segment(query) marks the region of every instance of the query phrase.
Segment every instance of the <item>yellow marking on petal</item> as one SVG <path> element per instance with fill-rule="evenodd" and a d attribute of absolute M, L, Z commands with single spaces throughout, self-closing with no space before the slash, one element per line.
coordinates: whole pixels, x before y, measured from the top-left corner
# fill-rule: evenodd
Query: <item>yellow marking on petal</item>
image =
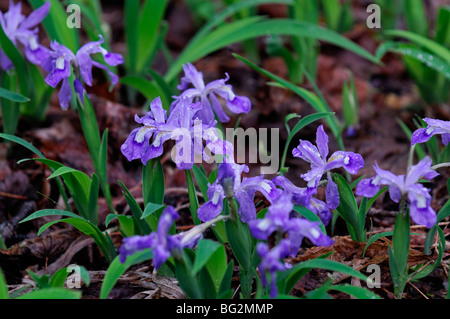
<path fill-rule="evenodd" d="M 344 156 L 340 155 L 337 155 L 333 157 L 332 157 L 328 160 L 328 164 L 329 163 L 335 160 L 340 159 Z"/>
<path fill-rule="evenodd" d="M 153 129 L 156 127 L 154 126 L 143 126 L 136 134 L 136 135 L 134 139 L 137 143 L 142 143 L 144 141 L 145 135 L 149 129 Z"/>

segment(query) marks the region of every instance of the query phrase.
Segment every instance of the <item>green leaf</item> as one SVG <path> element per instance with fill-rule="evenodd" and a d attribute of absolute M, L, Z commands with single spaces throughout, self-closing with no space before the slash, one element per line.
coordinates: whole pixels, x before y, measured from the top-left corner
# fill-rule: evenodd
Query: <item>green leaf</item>
<path fill-rule="evenodd" d="M 150 223 L 148 219 L 144 221 L 141 217 L 143 213 L 141 208 L 125 185 L 120 181 L 118 181 L 121 186 L 124 190 L 123 194 L 130 209 L 143 234 L 147 235 L 151 233 L 151 231 L 156 231 L 157 223 L 157 221 L 153 223 Z"/>
<path fill-rule="evenodd" d="M 1 267 L 0 270 L 0 299 L 7 299 L 9 298 L 8 291 L 7 283 L 2 270 L 1 271 Z"/>
<path fill-rule="evenodd" d="M 4 88 L 0 88 L 0 97 L 3 98 L 4 98 L 10 101 L 22 103 L 30 101 L 30 99 L 18 93 L 13 92 L 5 89 Z"/>
<path fill-rule="evenodd" d="M 378 240 L 382 238 L 387 236 L 391 236 L 393 235 L 393 231 L 388 231 L 384 232 L 378 233 L 370 237 L 366 244 L 365 248 L 364 248 L 362 256 L 364 257 L 367 249 L 368 249 L 369 246 Z"/>
<path fill-rule="evenodd" d="M 234 262 L 232 259 L 228 264 L 227 266 L 218 290 L 218 298 L 226 294 L 230 291 L 232 292 L 232 290 L 230 289 L 232 281 Z M 231 297 L 232 296 L 228 297 L 231 298 Z"/>
<path fill-rule="evenodd" d="M 341 273 L 349 275 L 362 280 L 366 281 L 368 278 L 364 275 L 350 267 L 336 261 L 326 259 L 316 258 L 317 259 L 308 260 L 300 263 L 294 266 L 287 271 L 287 280 L 285 293 L 289 293 L 301 277 L 299 278 L 299 274 L 303 275 L 306 273 L 305 270 L 308 271 L 314 268 L 323 269 L 327 270 Z"/>
<path fill-rule="evenodd" d="M 367 289 L 362 287 L 354 286 L 347 284 L 343 284 L 345 285 L 334 285 L 330 287 L 330 290 L 334 290 L 346 293 L 347 294 L 351 295 L 359 299 L 382 299 L 378 295 Z"/>
<path fill-rule="evenodd" d="M 439 265 L 441 265 L 442 258 L 445 250 L 446 241 L 445 239 L 445 235 L 440 227 L 436 226 L 435 226 L 439 234 L 440 239 L 438 243 L 439 245 L 438 256 L 436 260 L 427 266 L 423 268 L 422 267 L 417 271 L 410 275 L 410 280 L 418 281 L 419 280 L 427 276 L 433 272 Z"/>
<path fill-rule="evenodd" d="M 206 264 L 218 248 L 223 247 L 218 243 L 214 241 L 206 239 L 203 239 L 199 241 L 196 255 L 192 271 L 193 275 L 197 274 Z"/>
<path fill-rule="evenodd" d="M 168 0 L 146 0 L 140 10 L 138 17 L 133 17 L 133 19 L 138 19 L 137 49 L 137 53 L 136 70 L 144 70 L 149 67 L 150 59 L 156 47 L 158 36 L 158 31 L 160 27 L 162 18 L 163 19 Z"/>
<path fill-rule="evenodd" d="M 117 218 L 119 222 L 120 226 L 122 232 L 124 237 L 129 237 L 135 235 L 139 235 L 143 234 L 140 231 L 139 226 L 136 221 L 134 217 L 134 216 L 115 214 L 108 214 L 105 223 L 106 226 L 110 223 L 112 219 Z"/>
<path fill-rule="evenodd" d="M 442 74 L 448 79 L 450 79 L 450 62 L 446 62 L 440 58 L 423 50 L 419 49 L 413 45 L 408 44 L 404 43 L 393 42 L 389 41 L 382 44 L 377 50 L 377 56 L 381 57 L 388 51 L 394 52 L 406 56 L 410 57 L 420 62 L 424 65 Z"/>
<path fill-rule="evenodd" d="M 19 222 L 20 223 L 22 223 L 30 221 L 39 218 L 49 216 L 64 216 L 76 218 L 81 218 L 81 217 L 71 212 L 55 209 L 44 209 L 35 212 Z"/>
<path fill-rule="evenodd" d="M 141 217 L 141 220 L 145 218 L 146 223 L 149 225 L 152 230 L 152 231 L 156 231 L 158 223 L 159 218 L 163 210 L 163 209 L 167 206 L 148 202 L 145 208 L 145 209 L 143 213 L 146 217 Z"/>
<path fill-rule="evenodd" d="M 33 291 L 29 293 L 17 297 L 17 299 L 81 299 L 82 292 L 80 291 L 61 288 L 47 288 Z"/>
<path fill-rule="evenodd" d="M 439 211 L 437 215 L 437 223 L 441 222 L 443 220 L 447 217 L 450 216 L 450 201 L 449 199 Z"/>
<path fill-rule="evenodd" d="M 192 171 L 193 171 L 195 179 L 196 180 L 201 192 L 203 196 L 204 201 L 207 201 L 208 199 L 207 191 L 209 187 L 208 184 L 208 179 L 206 175 L 197 165 L 193 165 Z"/>
<path fill-rule="evenodd" d="M 139 91 L 142 94 L 150 101 L 157 97 L 161 95 L 161 91 L 157 85 L 152 81 L 148 80 L 142 76 L 133 76 L 129 75 L 121 78 L 120 81 L 121 83 L 132 87 Z M 165 102 L 163 105 L 167 107 Z"/>
<path fill-rule="evenodd" d="M 124 274 L 127 269 L 133 265 L 139 264 L 154 257 L 150 250 L 151 249 L 147 249 L 136 253 L 131 256 L 128 256 L 125 262 L 121 263 L 118 256 L 112 261 L 107 270 L 101 287 L 100 295 L 100 299 L 106 299 L 109 294 L 116 283 L 120 276 Z"/>
<path fill-rule="evenodd" d="M 170 82 L 180 71 L 183 64 L 194 61 L 229 44 L 263 36 L 272 35 L 284 35 L 299 36 L 326 41 L 351 51 L 375 63 L 380 63 L 377 59 L 361 47 L 338 33 L 311 23 L 289 19 L 270 19 L 262 20 L 249 17 L 226 24 L 203 36 L 196 41 L 184 50 L 175 63 L 171 67 L 165 77 L 166 81 Z"/>
<path fill-rule="evenodd" d="M 361 229 L 360 225 L 359 216 L 359 210 L 352 190 L 345 178 L 338 174 L 334 174 L 333 178 L 338 188 L 340 200 L 339 206 L 335 209 L 339 214 L 346 222 L 353 239 L 360 242 L 365 242 L 364 233 L 357 231 Z"/>
<path fill-rule="evenodd" d="M 67 270 L 67 267 L 63 267 L 53 274 L 49 281 L 49 287 L 56 288 L 63 288 L 64 286 L 64 284 L 69 274 Z"/>
<path fill-rule="evenodd" d="M 175 263 L 176 277 L 178 281 L 181 288 L 188 298 L 193 299 L 200 299 L 204 298 L 203 291 L 200 286 L 200 282 L 197 279 L 192 273 L 192 264 L 191 257 L 188 255 L 189 251 L 185 249 L 183 252 L 183 260 Z"/>
<path fill-rule="evenodd" d="M 232 54 L 237 58 L 245 63 L 257 71 L 265 75 L 283 87 L 288 89 L 300 96 L 304 99 L 320 114 L 315 120 L 324 117 L 329 116 L 333 114 L 330 110 L 328 106 L 322 100 L 322 99 L 315 94 L 307 90 L 297 86 L 277 76 L 272 73 L 257 66 L 257 65 L 241 56 L 236 54 Z M 334 135 L 337 136 L 339 132 L 338 126 L 336 121 L 334 117 L 326 118 L 327 122 Z M 293 136 L 295 128 L 294 128 L 290 136 Z M 310 124 L 304 118 L 306 124 Z M 297 125 L 304 125 L 299 122 Z M 298 132 L 302 128 L 301 126 L 297 131 Z"/>
<path fill-rule="evenodd" d="M 212 255 L 209 259 L 206 265 L 206 269 L 207 269 L 215 286 L 217 292 L 222 294 L 221 289 L 222 282 L 229 280 L 224 276 L 227 276 L 228 267 L 227 260 L 227 256 L 225 248 L 222 244 Z M 228 286 L 228 290 L 229 288 L 231 286 Z"/>
<path fill-rule="evenodd" d="M 251 267 L 251 258 L 253 250 L 252 244 L 252 240 L 250 232 L 247 224 L 242 222 L 238 217 L 235 221 L 229 220 L 224 221 L 226 233 L 230 247 L 235 257 L 238 262 L 240 267 L 244 269 L 247 272 L 249 272 Z M 228 202 L 224 205 L 224 209 L 225 215 L 228 208 Z"/>
<path fill-rule="evenodd" d="M 54 209 L 43 209 L 32 214 L 26 218 L 19 222 L 21 223 L 26 222 L 34 219 L 46 216 L 65 216 L 69 217 L 69 218 L 52 221 L 47 223 L 40 228 L 38 232 L 38 237 L 45 230 L 56 223 L 61 222 L 69 223 L 80 231 L 89 236 L 92 237 L 104 255 L 105 259 L 109 262 L 115 257 L 116 253 L 114 245 L 109 237 L 104 234 L 98 227 L 87 220 L 77 215 L 70 212 Z"/>
<path fill-rule="evenodd" d="M 69 48 L 72 52 L 76 52 L 79 48 L 79 42 L 78 33 L 76 28 L 72 29 L 67 26 L 67 15 L 64 9 L 62 4 L 57 0 L 29 0 L 34 9 L 36 9 L 44 4 L 44 2 L 49 1 L 51 5 L 50 6 L 50 10 L 47 16 L 42 22 L 51 40 L 55 40 Z"/>
<path fill-rule="evenodd" d="M 389 36 L 400 37 L 405 38 L 416 44 L 425 48 L 433 54 L 438 56 L 446 62 L 450 64 L 450 51 L 444 46 L 428 38 L 412 32 L 403 30 L 389 30 L 385 31 L 385 35 Z"/>
<path fill-rule="evenodd" d="M 404 3 L 405 15 L 408 28 L 411 31 L 422 36 L 427 37 L 428 35 L 428 25 L 425 8 L 424 7 L 424 3 L 421 1 L 409 0 L 405 0 Z"/>
<path fill-rule="evenodd" d="M 139 0 L 129 0 L 124 2 L 125 24 L 125 37 L 127 46 L 126 65 L 128 70 L 132 70 L 132 74 L 137 71 L 137 57 L 138 43 L 139 19 L 137 18 L 139 15 Z"/>
<path fill-rule="evenodd" d="M 143 191 L 144 205 L 146 205 L 150 202 L 159 204 L 163 204 L 164 200 L 165 187 L 164 172 L 160 158 L 150 160 L 147 164 L 143 166 Z"/>
<path fill-rule="evenodd" d="M 45 158 L 45 156 L 35 147 L 30 143 L 26 141 L 19 137 L 12 135 L 8 134 L 0 133 L 0 137 L 5 139 L 16 143 L 26 148 L 37 155 L 42 158 Z"/>
<path fill-rule="evenodd" d="M 87 208 L 88 218 L 92 223 L 96 225 L 98 222 L 98 206 L 99 184 L 99 180 L 96 174 L 94 173 L 93 172 L 92 176 L 89 194 L 89 198 Z"/>
<path fill-rule="evenodd" d="M 194 224 L 197 225 L 201 223 L 200 219 L 198 217 L 197 212 L 199 207 L 199 203 L 196 191 L 195 186 L 192 179 L 191 170 L 185 170 L 186 179 L 188 188 L 188 193 L 190 205 L 189 209 L 190 209 L 191 214 Z"/>
<path fill-rule="evenodd" d="M 2 114 L 3 124 L 3 132 L 7 134 L 15 134 L 18 126 L 20 114 L 20 104 L 16 102 L 11 101 L 7 99 L 0 98 L 0 110 Z M 6 93 L 7 92 L 12 92 L 17 90 L 17 77 L 14 71 L 11 72 L 9 76 L 4 70 L 1 74 L 1 86 L 7 89 Z"/>

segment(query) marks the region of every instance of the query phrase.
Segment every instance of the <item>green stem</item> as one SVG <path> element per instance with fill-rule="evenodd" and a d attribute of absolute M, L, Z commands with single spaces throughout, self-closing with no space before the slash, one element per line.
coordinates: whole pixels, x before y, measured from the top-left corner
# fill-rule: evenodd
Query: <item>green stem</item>
<path fill-rule="evenodd" d="M 436 170 L 443 167 L 450 167 L 450 163 L 446 162 L 447 163 L 443 163 L 435 165 L 431 167 L 432 170 Z"/>
<path fill-rule="evenodd" d="M 390 265 L 391 275 L 394 285 L 394 293 L 397 299 L 401 299 L 407 281 L 408 271 L 408 264 L 407 262 L 409 254 L 410 238 L 410 220 L 408 211 L 406 208 L 406 196 L 403 195 L 400 202 L 400 210 L 395 223 L 392 244 L 393 252 L 391 248 L 389 252 L 390 260 Z"/>
<path fill-rule="evenodd" d="M 109 186 L 107 179 L 107 134 L 104 134 L 103 139 L 101 139 L 96 116 L 92 105 L 86 93 L 84 96 L 84 103 L 77 96 L 78 112 L 84 136 L 89 150 L 92 163 L 99 179 L 101 189 L 111 212 L 115 214 L 115 211 Z"/>
<path fill-rule="evenodd" d="M 198 218 L 198 214 L 197 212 L 199 207 L 199 203 L 196 191 L 191 172 L 191 170 L 185 170 L 187 186 L 188 186 L 188 192 L 190 204 L 190 209 L 192 218 L 195 225 L 197 225 L 201 223 L 200 219 Z"/>

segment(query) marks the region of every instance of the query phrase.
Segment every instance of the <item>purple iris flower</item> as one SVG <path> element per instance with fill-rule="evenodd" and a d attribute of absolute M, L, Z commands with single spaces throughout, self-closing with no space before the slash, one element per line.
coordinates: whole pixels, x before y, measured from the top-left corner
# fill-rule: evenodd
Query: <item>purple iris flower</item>
<path fill-rule="evenodd" d="M 203 74 L 196 69 L 190 62 L 189 64 L 183 65 L 184 75 L 181 79 L 181 83 L 177 88 L 183 91 L 180 96 L 176 97 L 174 102 L 172 104 L 171 109 L 177 105 L 182 98 L 188 98 L 190 102 L 201 102 L 202 108 L 198 115 L 200 120 L 207 122 L 211 122 L 215 120 L 214 112 L 216 114 L 220 122 L 227 122 L 231 119 L 224 111 L 217 96 L 219 96 L 225 99 L 227 108 L 233 113 L 248 113 L 251 108 L 251 102 L 247 97 L 236 95 L 233 91 L 231 85 L 226 84 L 229 78 L 228 74 L 226 74 L 226 78 L 213 81 L 205 85 L 203 78 Z M 188 88 L 189 84 L 192 84 L 193 88 Z"/>
<path fill-rule="evenodd" d="M 198 241 L 202 236 L 205 229 L 204 225 L 200 225 L 195 227 L 189 231 L 180 233 L 175 235 L 170 235 L 169 230 L 179 216 L 176 210 L 171 206 L 167 206 L 162 213 L 159 220 L 157 231 L 145 236 L 133 236 L 124 238 L 121 248 L 120 247 L 119 259 L 121 263 L 125 262 L 127 257 L 139 251 L 150 248 L 153 255 L 153 263 L 155 268 L 157 269 L 171 256 L 179 256 L 183 248 L 193 248 L 197 245 Z"/>
<path fill-rule="evenodd" d="M 106 71 L 110 77 L 112 85 L 115 85 L 118 81 L 118 77 L 109 70 L 108 67 L 92 59 L 90 55 L 100 53 L 102 55 L 106 64 L 112 66 L 116 66 L 125 62 L 120 54 L 111 53 L 100 46 L 104 41 L 103 37 L 99 35 L 100 39 L 98 41 L 90 42 L 81 47 L 75 54 L 69 49 L 63 45 L 55 41 L 50 44 L 51 50 L 48 58 L 43 65 L 44 68 L 48 73 L 45 79 L 46 83 L 55 88 L 62 80 L 62 85 L 58 97 L 62 108 L 67 109 L 70 100 L 72 96 L 72 91 L 69 79 L 72 73 L 72 66 L 76 75 L 73 85 L 76 92 L 82 99 L 84 95 L 84 88 L 80 80 L 80 77 L 87 86 L 92 86 L 92 67 L 94 66 L 102 69 Z"/>
<path fill-rule="evenodd" d="M 159 221 L 157 231 L 145 236 L 135 236 L 124 238 L 123 243 L 120 249 L 120 260 L 123 264 L 126 260 L 127 256 L 132 255 L 137 252 L 144 249 L 151 248 L 153 255 L 153 263 L 155 268 L 158 269 L 171 255 L 173 249 L 182 249 L 180 238 L 175 235 L 169 235 L 168 232 L 174 221 L 178 218 L 178 214 L 174 208 L 170 206 L 168 206 L 161 215 Z"/>
<path fill-rule="evenodd" d="M 353 152 L 336 151 L 326 160 L 329 153 L 328 144 L 328 137 L 324 130 L 323 125 L 318 127 L 316 134 L 316 147 L 311 142 L 304 140 L 300 140 L 300 144 L 293 151 L 293 156 L 301 158 L 311 164 L 311 170 L 301 176 L 304 180 L 308 182 L 307 187 L 309 191 L 315 192 L 319 182 L 324 174 L 327 174 L 328 181 L 326 189 L 326 202 L 330 209 L 336 209 L 339 205 L 339 195 L 337 186 L 332 179 L 331 176 L 330 170 L 342 167 L 351 174 L 356 174 L 364 165 L 364 161 L 361 155 Z"/>
<path fill-rule="evenodd" d="M 44 63 L 48 57 L 48 49 L 38 43 L 38 30 L 37 26 L 45 17 L 49 11 L 50 5 L 49 1 L 34 11 L 27 17 L 21 14 L 22 4 L 20 1 L 16 4 L 10 0 L 8 12 L 4 13 L 4 14 L 0 12 L 0 24 L 5 33 L 8 37 L 16 46 L 20 43 L 22 44 L 25 50 L 25 56 L 32 64 L 40 65 Z M 10 70 L 13 66 L 11 61 L 0 48 L 0 65 L 5 70 Z"/>
<path fill-rule="evenodd" d="M 290 245 L 289 240 L 283 239 L 274 247 L 270 251 L 268 245 L 261 242 L 257 244 L 256 248 L 257 254 L 261 257 L 261 261 L 258 267 L 260 271 L 261 275 L 262 285 L 267 286 L 268 284 L 267 275 L 270 274 L 271 283 L 270 284 L 270 297 L 275 298 L 278 293 L 276 282 L 276 275 L 278 271 L 282 271 L 286 269 L 284 262 L 280 261 L 289 255 L 290 249 Z"/>
<path fill-rule="evenodd" d="M 294 204 L 305 207 L 315 213 L 321 220 L 325 226 L 328 224 L 332 217 L 330 210 L 326 203 L 311 196 L 314 194 L 306 188 L 301 188 L 296 186 L 289 180 L 284 176 L 278 176 L 271 180 L 274 184 L 282 188 L 286 191 L 292 194 L 292 200 Z"/>
<path fill-rule="evenodd" d="M 241 179 L 241 173 L 248 172 L 248 168 L 245 164 L 241 165 L 231 162 L 224 162 L 219 165 L 218 172 L 218 176 L 215 182 L 209 186 L 207 193 L 209 200 L 202 205 L 198 210 L 198 216 L 203 222 L 208 221 L 219 215 L 222 211 L 223 207 L 223 201 L 225 197 L 231 198 L 234 196 L 239 204 L 238 214 L 243 222 L 247 222 L 256 219 L 256 210 L 254 202 L 254 198 L 256 191 L 260 191 L 271 203 L 279 197 L 280 190 L 276 188 L 275 184 L 262 176 L 250 177 Z"/>
<path fill-rule="evenodd" d="M 369 198 L 376 195 L 380 189 L 380 185 L 388 185 L 390 198 L 396 203 L 400 202 L 402 196 L 406 196 L 407 201 L 409 204 L 409 210 L 411 217 L 417 225 L 424 225 L 429 228 L 435 224 L 437 219 L 436 212 L 430 207 L 431 199 L 430 190 L 424 187 L 419 181 L 422 177 L 429 180 L 440 174 L 431 169 L 432 161 L 429 157 L 426 157 L 418 163 L 410 167 L 406 175 L 396 175 L 388 171 L 380 169 L 376 163 L 374 167 L 376 175 L 369 179 L 362 179 L 357 186 L 355 194 Z"/>
<path fill-rule="evenodd" d="M 450 121 L 446 121 L 433 119 L 429 118 L 424 118 L 423 121 L 427 124 L 427 128 L 420 128 L 413 132 L 411 139 L 411 145 L 418 143 L 424 143 L 428 141 L 432 136 L 439 134 L 441 135 L 443 144 L 446 145 L 450 142 Z"/>
<path fill-rule="evenodd" d="M 175 140 L 175 156 L 174 161 L 179 169 L 191 169 L 193 165 L 195 155 L 200 154 L 205 161 L 210 159 L 205 148 L 217 154 L 224 154 L 229 155 L 232 151 L 232 147 L 230 143 L 219 138 L 215 127 L 216 121 L 205 125 L 201 121 L 197 121 L 196 114 L 201 108 L 199 103 L 194 104 L 190 103 L 185 99 L 178 104 L 167 117 L 167 111 L 163 109 L 161 100 L 158 96 L 150 103 L 150 110 L 143 117 L 135 116 L 135 121 L 143 125 L 133 130 L 121 147 L 121 151 L 128 160 L 140 159 L 145 166 L 149 160 L 161 156 L 163 152 L 163 146 L 165 142 L 171 139 Z M 207 142 L 203 147 L 203 141 Z"/>
<path fill-rule="evenodd" d="M 292 256 L 296 254 L 302 242 L 304 237 L 308 238 L 314 245 L 321 246 L 328 246 L 332 244 L 333 240 L 323 233 L 318 226 L 318 224 L 297 216 L 291 214 L 294 205 L 292 201 L 293 197 L 291 193 L 284 191 L 276 201 L 269 206 L 268 211 L 263 219 L 256 219 L 249 222 L 249 226 L 252 233 L 255 238 L 263 240 L 267 240 L 268 238 L 273 232 L 278 231 L 282 233 L 288 233 Z"/>

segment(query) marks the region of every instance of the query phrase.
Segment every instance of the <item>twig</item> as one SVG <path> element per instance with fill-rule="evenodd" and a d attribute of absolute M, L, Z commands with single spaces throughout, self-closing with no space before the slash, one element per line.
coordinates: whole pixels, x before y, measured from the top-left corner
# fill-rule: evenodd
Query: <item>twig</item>
<path fill-rule="evenodd" d="M 24 196 L 20 195 L 13 194 L 0 191 L 0 196 L 7 197 L 15 199 L 23 200 L 27 200 L 28 198 Z"/>
<path fill-rule="evenodd" d="M 425 299 L 429 299 L 426 295 L 419 290 L 415 285 L 410 282 L 408 282 L 411 286 L 419 292 Z"/>

